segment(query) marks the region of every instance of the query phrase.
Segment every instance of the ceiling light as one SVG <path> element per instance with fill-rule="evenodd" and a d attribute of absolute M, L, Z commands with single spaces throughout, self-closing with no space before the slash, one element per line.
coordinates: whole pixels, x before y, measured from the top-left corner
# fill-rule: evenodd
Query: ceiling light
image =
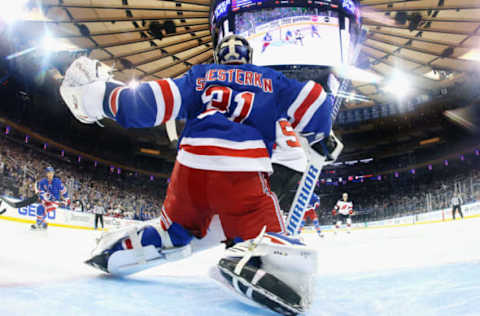
<path fill-rule="evenodd" d="M 57 43 L 56 43 L 54 38 L 48 33 L 46 33 L 42 40 L 41 44 L 41 48 L 44 50 L 48 51 L 52 51 L 57 49 Z"/>
<path fill-rule="evenodd" d="M 139 85 L 140 83 L 136 80 L 135 79 L 131 80 L 128 84 L 128 86 L 132 89 L 136 89 Z"/>
<path fill-rule="evenodd" d="M 370 71 L 365 70 L 360 68 L 351 66 L 341 65 L 342 66 L 334 67 L 334 71 L 337 76 L 341 78 L 353 81 L 365 83 L 378 83 L 382 80 L 380 76 Z"/>
<path fill-rule="evenodd" d="M 15 0 L 13 1 L 2 1 L 2 3 L 0 11 L 0 20 L 2 20 L 8 23 L 10 23 L 23 18 L 24 15 L 26 11 L 26 4 L 28 0 Z"/>
<path fill-rule="evenodd" d="M 397 71 L 386 83 L 383 87 L 384 91 L 394 95 L 398 99 L 402 99 L 406 97 L 410 94 L 412 89 L 410 79 L 402 73 Z"/>

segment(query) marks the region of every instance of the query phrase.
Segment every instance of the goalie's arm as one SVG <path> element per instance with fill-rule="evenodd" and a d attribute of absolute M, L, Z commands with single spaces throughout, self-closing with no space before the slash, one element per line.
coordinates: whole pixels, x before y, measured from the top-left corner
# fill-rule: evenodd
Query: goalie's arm
<path fill-rule="evenodd" d="M 328 93 L 322 85 L 313 81 L 309 81 L 301 83 L 293 79 L 285 79 L 283 83 L 285 87 L 282 91 L 280 97 L 280 105 L 287 115 L 292 126 L 297 134 L 303 136 L 307 141 L 310 147 L 322 156 L 326 158 L 327 163 L 334 161 L 338 156 L 343 148 L 342 144 L 335 136 L 332 131 L 333 120 L 335 119 L 335 115 L 338 111 L 335 107 L 333 95 Z"/>
<path fill-rule="evenodd" d="M 139 86 L 134 89 L 127 86 L 123 86 L 110 82 L 106 83 L 105 95 L 103 101 L 103 111 L 107 117 L 113 119 L 125 128 L 141 128 L 157 126 L 171 120 L 179 117 L 182 101 L 179 89 L 176 83 L 171 79 L 142 82 Z"/>
<path fill-rule="evenodd" d="M 60 88 L 60 94 L 72 113 L 79 121 L 89 124 L 96 122 L 104 118 L 109 118 L 116 121 L 125 128 L 144 128 L 157 126 L 170 120 L 187 117 L 197 112 L 198 102 L 194 102 L 199 95 L 195 94 L 190 72 L 178 79 L 164 79 L 142 82 L 135 88 L 127 86 L 120 82 L 99 76 L 95 70 L 99 62 L 86 58 L 80 58 L 73 62 L 67 71 L 63 82 Z"/>

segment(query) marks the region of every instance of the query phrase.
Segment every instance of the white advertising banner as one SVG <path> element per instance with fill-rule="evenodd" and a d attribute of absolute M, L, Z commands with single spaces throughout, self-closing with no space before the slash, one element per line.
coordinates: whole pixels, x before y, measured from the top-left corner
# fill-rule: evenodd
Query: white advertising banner
<path fill-rule="evenodd" d="M 59 208 L 54 211 L 48 213 L 46 221 L 49 225 L 61 227 L 83 229 L 94 229 L 94 223 L 95 215 L 90 213 L 78 212 L 61 208 Z M 18 208 L 7 206 L 6 212 L 0 215 L 0 219 L 28 223 L 34 223 L 36 219 L 38 205 L 40 204 L 36 203 L 26 207 Z M 115 228 L 137 223 L 138 221 L 116 218 L 104 216 L 104 224 L 105 228 Z M 12 199 L 14 202 L 19 200 Z"/>

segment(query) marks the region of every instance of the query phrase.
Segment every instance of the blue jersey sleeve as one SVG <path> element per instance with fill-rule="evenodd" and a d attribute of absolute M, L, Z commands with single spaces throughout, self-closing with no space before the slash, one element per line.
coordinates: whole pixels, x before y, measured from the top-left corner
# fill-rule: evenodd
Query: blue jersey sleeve
<path fill-rule="evenodd" d="M 186 118 L 189 113 L 196 112 L 195 106 L 199 105 L 195 97 L 194 85 L 191 72 L 189 72 L 181 78 L 175 79 L 162 79 L 155 81 L 149 81 L 141 83 L 138 87 L 134 88 L 107 81 L 105 96 L 103 102 L 103 109 L 106 116 L 116 121 L 125 128 L 146 128 L 160 125 L 170 120 Z"/>
<path fill-rule="evenodd" d="M 280 82 L 279 102 L 283 112 L 285 112 L 292 126 L 296 132 L 305 136 L 312 143 L 325 137 L 329 136 L 332 126 L 332 116 L 334 98 L 326 92 L 320 84 L 310 81 L 302 83 L 282 76 Z"/>

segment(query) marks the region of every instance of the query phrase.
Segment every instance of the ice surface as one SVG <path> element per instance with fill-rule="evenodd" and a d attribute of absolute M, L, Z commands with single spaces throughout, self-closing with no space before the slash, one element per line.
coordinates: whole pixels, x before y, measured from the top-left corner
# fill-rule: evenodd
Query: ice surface
<path fill-rule="evenodd" d="M 215 264 L 222 252 L 220 247 L 198 253 L 186 260 L 164 265 L 123 279 L 110 277 L 83 264 L 94 245 L 98 232 L 75 230 L 51 227 L 46 233 L 27 231 L 27 225 L 0 220 L 1 243 L 0 250 L 0 315 L 112 315 L 275 315 L 269 312 L 245 305 L 232 298 L 208 278 L 207 272 L 211 265 Z M 341 232 L 337 237 L 330 233 L 323 240 L 310 233 L 302 235 L 306 242 L 318 248 L 321 255 L 314 306 L 306 315 L 480 315 L 480 219 L 470 219 L 462 221 L 384 229 L 357 230 L 350 235 Z"/>

